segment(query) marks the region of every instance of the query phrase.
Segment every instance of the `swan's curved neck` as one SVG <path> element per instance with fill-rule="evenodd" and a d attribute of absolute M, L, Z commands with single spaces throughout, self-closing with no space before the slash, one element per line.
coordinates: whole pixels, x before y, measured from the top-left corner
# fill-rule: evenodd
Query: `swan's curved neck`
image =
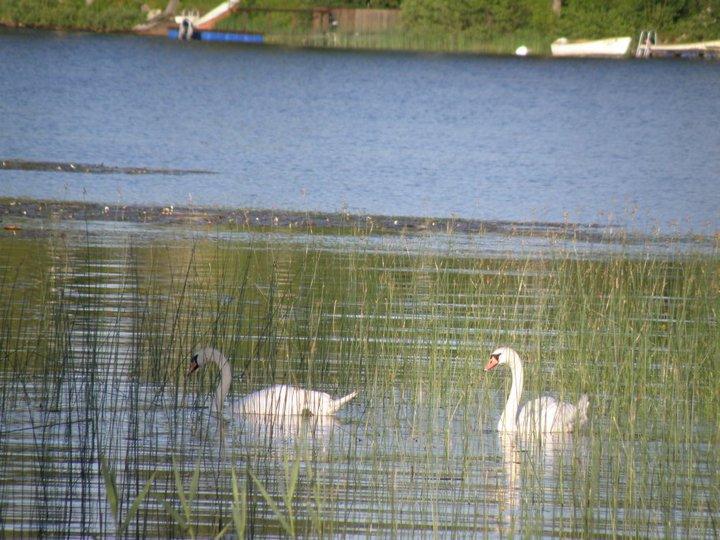
<path fill-rule="evenodd" d="M 222 354 L 212 356 L 212 361 L 218 365 L 221 373 L 221 379 L 217 387 L 214 403 L 216 411 L 219 417 L 222 415 L 222 409 L 225 398 L 230 388 L 232 377 L 231 367 L 229 362 Z"/>
<path fill-rule="evenodd" d="M 524 376 L 522 363 L 520 359 L 517 355 L 511 355 L 507 363 L 511 371 L 512 377 L 512 384 L 509 396 L 503 412 L 500 418 L 498 426 L 498 431 L 516 431 L 517 427 L 517 414 L 524 383 Z"/>

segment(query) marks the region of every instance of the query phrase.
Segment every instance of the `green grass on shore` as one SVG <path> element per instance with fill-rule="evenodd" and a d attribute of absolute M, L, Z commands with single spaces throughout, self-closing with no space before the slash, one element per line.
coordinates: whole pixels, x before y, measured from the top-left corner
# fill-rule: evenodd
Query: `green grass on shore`
<path fill-rule="evenodd" d="M 137 0 L 95 0 L 89 4 L 84 0 L 44 1 L 36 0 L 3 0 L 0 4 L 0 23 L 10 26 L 76 30 L 87 30 L 101 32 L 129 31 L 137 24 L 144 21 L 146 16 L 142 9 L 143 4 L 147 4 L 151 7 L 159 7 L 160 2 Z"/>

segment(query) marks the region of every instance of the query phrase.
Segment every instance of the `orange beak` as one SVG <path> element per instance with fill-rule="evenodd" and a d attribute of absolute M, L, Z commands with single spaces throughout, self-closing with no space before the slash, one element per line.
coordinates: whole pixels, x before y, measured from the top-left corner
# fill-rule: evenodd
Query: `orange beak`
<path fill-rule="evenodd" d="M 186 373 L 186 376 L 188 376 L 195 372 L 199 367 L 197 360 L 197 355 L 194 355 L 191 360 L 189 367 Z"/>
<path fill-rule="evenodd" d="M 499 363 L 499 358 L 496 356 L 491 356 L 489 360 L 484 369 L 485 372 L 489 371 L 495 368 Z"/>

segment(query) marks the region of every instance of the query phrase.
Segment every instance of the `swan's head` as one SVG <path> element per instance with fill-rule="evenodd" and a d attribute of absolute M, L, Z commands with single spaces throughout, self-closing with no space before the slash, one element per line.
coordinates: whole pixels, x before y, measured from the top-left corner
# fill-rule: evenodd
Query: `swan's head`
<path fill-rule="evenodd" d="M 509 347 L 499 347 L 490 355 L 490 359 L 483 370 L 487 372 L 493 369 L 499 365 L 506 364 L 511 361 L 519 358 L 517 352 Z"/>
<path fill-rule="evenodd" d="M 205 364 L 209 362 L 214 362 L 220 365 L 221 361 L 224 357 L 220 352 L 213 348 L 209 347 L 205 347 L 196 351 L 191 358 L 187 373 L 188 376 L 193 373 Z"/>

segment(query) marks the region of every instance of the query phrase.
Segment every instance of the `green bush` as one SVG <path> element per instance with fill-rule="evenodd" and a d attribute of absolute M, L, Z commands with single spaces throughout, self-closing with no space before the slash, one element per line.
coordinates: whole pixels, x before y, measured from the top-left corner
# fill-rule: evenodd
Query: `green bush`
<path fill-rule="evenodd" d="M 10 25 L 91 30 L 98 31 L 116 31 L 127 30 L 136 24 L 143 21 L 145 16 L 141 9 L 144 0 L 96 0 L 88 5 L 85 0 L 4 0 L 0 5 L 0 21 Z M 152 5 L 152 1 L 147 4 Z"/>
<path fill-rule="evenodd" d="M 408 30 L 427 32 L 441 32 L 487 37 L 511 34 L 520 31 L 544 33 L 549 39 L 559 36 L 591 38 L 619 35 L 635 35 L 643 29 L 656 29 L 663 39 L 720 39 L 720 0 L 670 0 L 660 3 L 647 0 L 564 0 L 559 16 L 553 13 L 550 0 L 404 0 L 402 5 L 404 22 Z"/>

